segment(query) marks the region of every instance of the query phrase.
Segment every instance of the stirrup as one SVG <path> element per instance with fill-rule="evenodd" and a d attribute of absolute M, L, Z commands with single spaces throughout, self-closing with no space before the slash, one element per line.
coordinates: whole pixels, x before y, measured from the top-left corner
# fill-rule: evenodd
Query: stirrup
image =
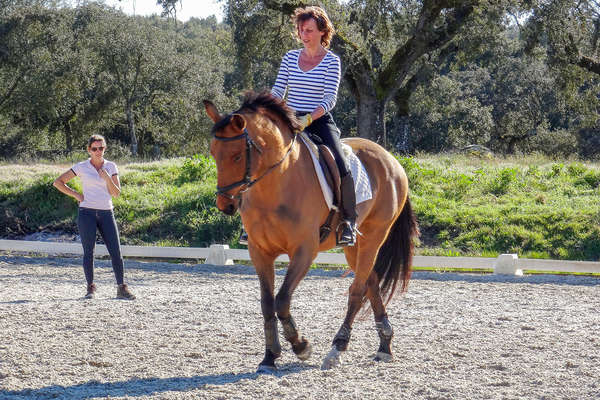
<path fill-rule="evenodd" d="M 336 244 L 339 246 L 354 246 L 356 242 L 356 224 L 353 222 L 347 220 L 343 220 L 345 221 L 340 222 L 337 228 L 338 233 L 336 239 Z M 351 231 L 350 232 L 350 238 L 346 237 L 349 235 L 344 235 L 344 233 L 348 234 L 347 230 Z"/>

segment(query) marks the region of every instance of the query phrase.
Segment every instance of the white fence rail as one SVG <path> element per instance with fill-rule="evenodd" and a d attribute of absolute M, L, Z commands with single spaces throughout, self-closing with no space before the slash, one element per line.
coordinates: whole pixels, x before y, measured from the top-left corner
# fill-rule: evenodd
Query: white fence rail
<path fill-rule="evenodd" d="M 413 262 L 414 267 L 453 268 L 491 270 L 499 274 L 512 274 L 521 275 L 523 270 L 550 271 L 573 273 L 600 273 L 600 262 L 574 261 L 531 259 L 519 259 L 516 254 L 503 254 L 496 258 L 462 257 L 415 256 Z M 208 248 L 164 247 L 122 245 L 121 248 L 123 257 L 155 258 L 202 259 L 208 264 L 221 265 L 229 265 L 236 261 L 246 261 L 251 260 L 247 249 L 231 249 L 226 245 L 212 245 Z M 71 254 L 82 255 L 83 251 L 80 243 L 65 243 L 34 241 L 0 240 L 0 251 L 52 254 Z M 318 254 L 314 262 L 318 264 L 335 265 L 346 265 L 346 260 L 343 253 L 327 253 L 323 252 Z M 105 245 L 97 245 L 95 254 L 100 255 L 108 255 Z M 289 258 L 285 256 L 279 256 L 277 262 L 288 262 Z"/>

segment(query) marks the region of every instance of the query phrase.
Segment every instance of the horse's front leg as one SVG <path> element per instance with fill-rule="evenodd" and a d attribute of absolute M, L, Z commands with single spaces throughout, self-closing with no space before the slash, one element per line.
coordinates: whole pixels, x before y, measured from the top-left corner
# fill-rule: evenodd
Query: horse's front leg
<path fill-rule="evenodd" d="M 290 312 L 291 298 L 294 291 L 304 276 L 305 276 L 316 253 L 304 250 L 299 250 L 291 257 L 286 276 L 282 285 L 275 299 L 275 306 L 278 318 L 282 325 L 285 337 L 290 343 L 294 352 L 299 359 L 303 361 L 308 359 L 312 352 L 312 347 L 306 338 L 302 336 Z"/>
<path fill-rule="evenodd" d="M 265 347 L 265 354 L 263 359 L 259 365 L 257 372 L 271 372 L 276 369 L 275 360 L 281 356 L 281 348 L 279 339 L 277 319 L 275 314 L 274 285 L 274 261 L 275 257 L 269 257 L 262 254 L 257 254 L 251 250 L 252 259 L 259 279 L 261 294 L 261 309 L 264 321 Z"/>

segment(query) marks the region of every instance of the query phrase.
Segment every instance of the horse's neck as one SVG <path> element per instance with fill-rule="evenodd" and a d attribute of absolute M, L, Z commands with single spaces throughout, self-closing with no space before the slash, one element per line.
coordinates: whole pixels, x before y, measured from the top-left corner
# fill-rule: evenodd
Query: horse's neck
<path fill-rule="evenodd" d="M 259 201 L 263 204 L 292 204 L 301 199 L 306 191 L 310 191 L 312 185 L 319 185 L 316 175 L 313 170 L 312 160 L 306 147 L 298 137 L 294 149 L 280 167 L 270 173 L 249 192 L 253 203 Z"/>

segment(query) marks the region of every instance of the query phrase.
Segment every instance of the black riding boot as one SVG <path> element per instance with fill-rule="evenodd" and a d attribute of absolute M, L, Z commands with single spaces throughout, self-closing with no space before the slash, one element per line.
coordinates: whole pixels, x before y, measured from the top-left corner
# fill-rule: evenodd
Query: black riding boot
<path fill-rule="evenodd" d="M 341 225 L 342 230 L 338 237 L 337 244 L 341 246 L 354 246 L 356 239 L 356 220 L 357 216 L 356 209 L 356 203 L 354 183 L 353 178 L 351 174 L 348 174 L 341 178 L 341 202 L 342 220 Z"/>

